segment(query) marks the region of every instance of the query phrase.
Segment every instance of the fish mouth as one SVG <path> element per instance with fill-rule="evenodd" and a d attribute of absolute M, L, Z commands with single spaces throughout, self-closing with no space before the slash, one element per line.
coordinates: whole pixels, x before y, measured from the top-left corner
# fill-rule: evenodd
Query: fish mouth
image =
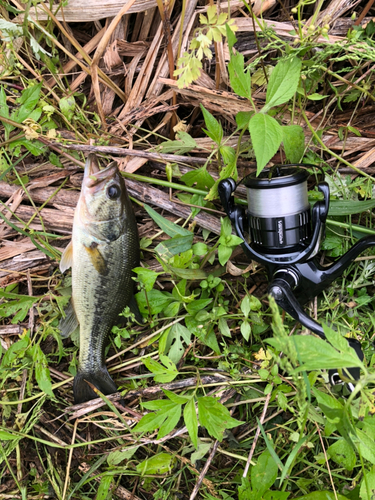
<path fill-rule="evenodd" d="M 111 162 L 105 169 L 100 169 L 100 165 L 97 157 L 94 153 L 90 153 L 87 158 L 85 165 L 84 174 L 84 179 L 85 185 L 89 188 L 98 187 L 105 181 L 115 176 L 118 171 L 117 161 Z"/>

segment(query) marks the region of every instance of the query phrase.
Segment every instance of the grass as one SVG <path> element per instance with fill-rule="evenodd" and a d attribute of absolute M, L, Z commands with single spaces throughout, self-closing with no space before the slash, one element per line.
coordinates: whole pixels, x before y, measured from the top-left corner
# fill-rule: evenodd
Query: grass
<path fill-rule="evenodd" d="M 340 333 L 330 332 L 329 340 L 342 360 L 347 354 L 340 335 L 360 339 L 366 357 L 355 396 L 328 384 L 327 358 L 330 345 L 306 342 L 301 353 L 289 336 L 308 333 L 278 308 L 267 295 L 267 279 L 260 265 L 248 263 L 225 216 L 215 191 L 218 176 L 243 176 L 260 161 L 248 135 L 249 114 L 219 112 L 215 96 L 199 109 L 192 93 L 184 102 L 177 92 L 179 134 L 169 128 L 172 112 L 121 117 L 121 88 L 135 89 L 137 74 L 118 75 L 111 67 L 78 90 L 69 74 L 64 75 L 61 33 L 70 38 L 63 51 L 71 59 L 76 51 L 83 55 L 84 72 L 91 74 L 91 56 L 81 47 L 89 42 L 81 23 L 69 34 L 59 22 L 16 24 L 11 6 L 1 6 L 3 16 L 14 26 L 0 25 L 4 37 L 0 100 L 2 128 L 0 166 L 2 179 L 14 195 L 20 186 L 27 195 L 10 205 L 1 190 L 3 251 L 30 240 L 39 252 L 34 260 L 10 256 L 0 268 L 1 363 L 0 367 L 1 417 L 0 499 L 173 499 L 216 498 L 224 500 L 333 499 L 369 500 L 375 491 L 374 360 L 374 267 L 371 250 L 363 255 L 306 309 L 318 322 L 336 326 Z M 373 25 L 352 30 L 339 42 L 327 44 L 318 37 L 330 35 L 325 22 L 310 31 L 302 21 L 305 16 L 315 23 L 322 4 L 294 3 L 298 42 L 286 41 L 275 29 L 265 28 L 257 41 L 261 54 L 241 56 L 242 33 L 236 32 L 238 52 L 232 54 L 229 82 L 240 104 L 268 116 L 279 124 L 303 126 L 303 161 L 321 165 L 332 193 L 332 207 L 338 207 L 328 221 L 319 259 L 326 264 L 345 253 L 360 236 L 373 233 L 373 206 L 369 202 L 360 214 L 359 204 L 373 200 L 373 168 L 357 166 L 363 152 L 372 147 L 356 139 L 372 139 L 361 117 L 371 116 L 372 93 Z M 73 407 L 72 381 L 77 368 L 78 336 L 61 340 L 57 325 L 71 294 L 71 277 L 61 275 L 57 267 L 81 181 L 79 166 L 84 162 L 84 153 L 64 149 L 64 144 L 88 144 L 89 139 L 97 146 L 121 146 L 165 152 L 209 158 L 207 164 L 191 170 L 190 163 L 155 162 L 155 155 L 133 174 L 125 173 L 133 198 L 141 238 L 142 268 L 137 270 L 138 302 L 146 321 L 142 326 L 125 321 L 114 328 L 106 352 L 107 364 L 123 396 L 102 397 L 81 407 Z M 285 102 L 272 100 L 268 93 L 267 71 L 292 53 L 301 60 L 301 69 L 294 69 L 297 90 Z M 203 45 L 215 35 L 225 38 L 224 23 L 211 10 L 197 32 Z M 221 65 L 210 67 L 193 44 L 183 78 L 201 61 L 214 85 L 225 72 Z M 134 42 L 144 13 L 130 14 L 127 40 Z M 103 112 L 107 97 L 99 82 L 106 82 L 113 93 L 112 117 Z M 132 64 L 158 78 L 159 65 L 148 67 L 143 56 Z M 292 154 L 284 142 L 272 160 L 279 163 Z M 132 105 L 148 107 L 149 99 L 142 87 Z M 310 368 L 313 351 L 321 348 L 319 367 Z M 163 210 L 163 192 L 169 194 L 173 211 Z M 152 40 L 160 19 L 156 14 L 147 41 Z M 219 39 L 209 48 L 221 62 Z M 313 204 L 320 195 L 312 185 L 308 197 Z M 186 11 L 176 8 L 172 15 L 172 25 Z M 52 188 L 33 188 L 32 182 L 40 180 Z M 276 7 L 275 17 L 285 21 L 282 7 Z M 233 83 L 242 70 L 246 85 Z M 131 69 L 131 54 L 120 55 Z M 23 49 L 17 49 L 17 38 L 23 38 Z M 99 110 L 91 98 L 100 95 Z M 341 152 L 330 138 L 341 141 Z M 96 33 L 94 23 L 90 23 L 91 36 Z M 251 96 L 247 93 L 251 70 Z M 151 178 L 155 191 L 147 191 Z M 20 325 L 21 334 L 10 329 Z M 177 209 L 188 215 L 177 217 Z M 243 9 L 236 14 L 245 19 Z"/>

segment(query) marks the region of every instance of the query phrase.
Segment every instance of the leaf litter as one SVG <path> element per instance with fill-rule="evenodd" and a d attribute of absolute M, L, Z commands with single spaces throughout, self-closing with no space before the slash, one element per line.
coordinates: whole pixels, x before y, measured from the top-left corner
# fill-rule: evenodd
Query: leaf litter
<path fill-rule="evenodd" d="M 367 378 L 359 399 L 341 399 L 327 384 L 324 368 L 352 360 L 333 331 L 326 351 L 314 338 L 296 336 L 297 344 L 287 342 L 287 332 L 301 333 L 301 327 L 268 305 L 266 278 L 258 265 L 249 265 L 217 199 L 217 181 L 229 175 L 239 180 L 250 172 L 262 169 L 267 162 L 305 162 L 322 164 L 333 194 L 322 259 L 327 262 L 345 251 L 360 231 L 372 235 L 375 134 L 373 127 L 373 8 L 339 0 L 285 4 L 233 1 L 229 5 L 191 1 L 110 3 L 70 1 L 66 6 L 12 2 L 0 5 L 2 42 L 0 106 L 1 133 L 0 174 L 1 221 L 0 308 L 2 443 L 0 498 L 218 498 L 223 499 L 370 498 L 373 481 L 374 398 L 372 386 L 373 264 L 369 255 L 363 258 L 314 305 L 317 320 L 340 325 L 342 332 L 360 338 L 365 346 Z M 62 340 L 56 327 L 71 294 L 71 283 L 58 272 L 59 257 L 70 238 L 74 210 L 81 187 L 84 152 L 94 151 L 108 160 L 118 158 L 135 209 L 141 240 L 142 266 L 137 273 L 139 305 L 147 321 L 142 326 L 127 322 L 128 311 L 116 327 L 106 357 L 122 393 L 72 408 L 72 381 L 77 365 L 77 338 Z M 245 189 L 238 188 L 239 202 L 245 203 Z M 309 185 L 310 202 L 320 195 Z M 304 353 L 298 360 L 294 346 Z M 242 478 L 247 462 L 251 471 Z"/>

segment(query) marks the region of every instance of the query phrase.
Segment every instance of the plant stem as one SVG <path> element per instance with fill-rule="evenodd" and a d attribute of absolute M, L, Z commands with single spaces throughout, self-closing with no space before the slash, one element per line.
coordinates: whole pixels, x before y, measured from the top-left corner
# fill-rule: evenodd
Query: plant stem
<path fill-rule="evenodd" d="M 375 235 L 375 231 L 364 227 L 346 223 L 339 222 L 328 218 L 326 222 L 328 224 L 333 226 L 340 227 L 345 229 L 352 230 L 365 234 L 370 235 Z"/>
<path fill-rule="evenodd" d="M 204 196 L 208 195 L 208 191 L 195 188 L 184 185 L 162 180 L 163 179 L 158 179 L 146 177 L 141 175 L 124 172 L 121 172 L 124 177 L 131 179 L 136 181 L 149 183 L 158 185 L 170 188 L 188 192 Z M 247 200 L 237 199 L 236 197 L 235 201 L 240 204 L 247 205 Z"/>

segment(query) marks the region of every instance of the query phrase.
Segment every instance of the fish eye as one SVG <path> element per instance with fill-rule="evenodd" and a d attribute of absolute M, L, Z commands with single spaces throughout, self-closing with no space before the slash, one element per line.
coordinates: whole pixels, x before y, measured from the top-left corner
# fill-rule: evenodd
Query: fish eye
<path fill-rule="evenodd" d="M 119 186 L 115 185 L 112 185 L 108 187 L 107 191 L 107 195 L 109 199 L 114 200 L 118 199 L 121 195 L 121 191 Z"/>

